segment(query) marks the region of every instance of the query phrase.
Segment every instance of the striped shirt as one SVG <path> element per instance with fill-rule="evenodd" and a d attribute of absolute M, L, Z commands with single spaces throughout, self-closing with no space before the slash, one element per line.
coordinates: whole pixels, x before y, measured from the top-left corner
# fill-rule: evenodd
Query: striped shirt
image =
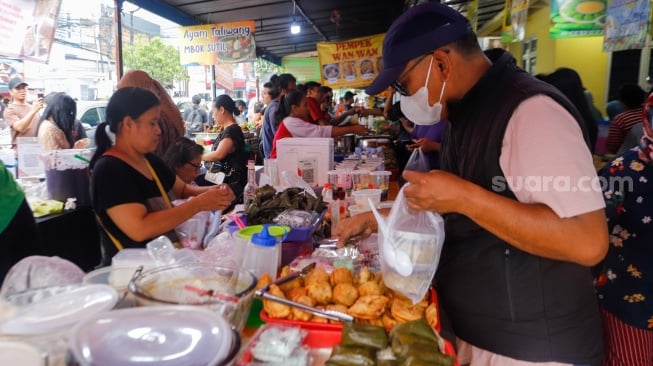
<path fill-rule="evenodd" d="M 610 124 L 606 145 L 606 148 L 609 153 L 617 153 L 631 129 L 636 124 L 642 122 L 643 114 L 642 107 L 633 109 L 617 114 Z"/>

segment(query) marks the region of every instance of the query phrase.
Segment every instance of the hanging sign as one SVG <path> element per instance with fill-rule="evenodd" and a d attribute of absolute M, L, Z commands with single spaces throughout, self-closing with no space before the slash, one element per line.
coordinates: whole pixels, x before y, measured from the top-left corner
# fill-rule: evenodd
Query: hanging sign
<path fill-rule="evenodd" d="M 357 38 L 341 42 L 323 42 L 317 43 L 318 59 L 319 59 L 322 84 L 334 88 L 360 88 L 368 86 L 376 77 L 383 67 L 382 52 L 382 45 L 385 34 L 381 34 L 372 36 Z"/>
<path fill-rule="evenodd" d="M 192 65 L 213 65 L 223 63 L 235 63 L 256 60 L 256 49 L 254 37 L 255 21 L 247 21 L 191 26 L 179 28 L 179 41 L 180 63 L 185 66 Z"/>
<path fill-rule="evenodd" d="M 603 47 L 603 51 L 608 52 L 625 50 L 630 49 L 641 49 L 645 47 L 646 42 L 647 28 L 649 25 L 649 17 L 651 9 L 651 5 L 650 0 L 608 0 L 608 6 L 605 27 L 605 31 Z"/>
<path fill-rule="evenodd" d="M 0 7 L 2 11 L 0 18 L 0 55 L 21 58 L 41 62 L 47 62 L 54 37 L 61 0 L 42 1 L 26 0 L 0 0 Z"/>
<path fill-rule="evenodd" d="M 598 36 L 603 35 L 604 26 L 606 15 L 606 0 L 552 0 L 550 17 L 551 21 L 551 26 L 549 32 L 552 39 L 593 36 Z"/>

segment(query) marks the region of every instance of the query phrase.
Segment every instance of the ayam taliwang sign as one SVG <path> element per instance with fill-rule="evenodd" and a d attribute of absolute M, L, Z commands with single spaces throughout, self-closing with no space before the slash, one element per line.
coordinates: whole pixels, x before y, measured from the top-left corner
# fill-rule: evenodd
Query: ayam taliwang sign
<path fill-rule="evenodd" d="M 179 28 L 180 46 L 179 44 L 180 60 L 181 65 L 213 65 L 221 63 L 234 63 L 254 60 L 256 56 L 256 48 L 254 39 L 255 21 L 236 22 L 193 26 Z"/>

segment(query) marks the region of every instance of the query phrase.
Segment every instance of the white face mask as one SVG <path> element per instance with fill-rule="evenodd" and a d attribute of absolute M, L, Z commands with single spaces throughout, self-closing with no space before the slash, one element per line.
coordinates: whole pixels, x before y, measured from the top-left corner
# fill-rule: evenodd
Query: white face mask
<path fill-rule="evenodd" d="M 417 92 L 410 96 L 402 96 L 400 105 L 401 110 L 408 120 L 419 125 L 432 125 L 440 122 L 442 109 L 442 105 L 441 102 L 446 85 L 446 80 L 443 84 L 439 99 L 433 106 L 430 106 L 428 101 L 429 97 L 427 85 L 429 80 L 433 59 L 432 57 L 424 86 L 420 88 Z"/>

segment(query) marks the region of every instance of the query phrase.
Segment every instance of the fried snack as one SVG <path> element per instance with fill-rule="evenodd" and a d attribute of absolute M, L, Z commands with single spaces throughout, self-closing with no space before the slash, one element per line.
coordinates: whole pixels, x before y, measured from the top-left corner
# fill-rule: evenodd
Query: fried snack
<path fill-rule="evenodd" d="M 353 275 L 351 271 L 347 268 L 336 268 L 331 272 L 330 279 L 330 284 L 334 287 L 340 283 L 344 283 L 353 284 Z"/>
<path fill-rule="evenodd" d="M 365 267 L 356 275 L 354 283 L 355 285 L 359 286 L 364 283 L 369 281 L 372 277 L 373 279 L 373 275 L 371 272 L 368 267 Z"/>
<path fill-rule="evenodd" d="M 360 296 L 379 295 L 383 295 L 385 291 L 385 288 L 380 286 L 378 282 L 372 281 L 368 281 L 356 287 Z"/>
<path fill-rule="evenodd" d="M 309 284 L 316 283 L 329 283 L 329 276 L 326 271 L 322 268 L 315 268 L 307 275 L 306 276 L 304 280 L 304 284 L 305 284 L 307 288 Z"/>
<path fill-rule="evenodd" d="M 358 290 L 354 287 L 352 283 L 341 283 L 336 285 L 333 289 L 333 300 L 336 304 L 340 304 L 348 307 L 352 305 L 356 301 L 359 296 Z"/>
<path fill-rule="evenodd" d="M 307 294 L 306 289 L 307 288 L 301 287 L 297 287 L 290 289 L 291 290 L 285 292 L 285 294 L 288 299 L 292 299 L 298 296 Z"/>
<path fill-rule="evenodd" d="M 385 311 L 389 301 L 387 297 L 379 295 L 360 296 L 353 305 L 349 309 L 349 314 L 357 318 L 364 319 L 373 319 L 380 318 Z"/>
<path fill-rule="evenodd" d="M 382 318 L 383 326 L 387 329 L 391 329 L 397 324 L 397 320 L 387 311 L 383 314 Z"/>
<path fill-rule="evenodd" d="M 264 298 L 263 303 L 264 309 L 269 316 L 275 318 L 288 318 L 291 313 L 291 308 L 287 305 L 281 304 L 277 302 L 265 299 Z M 271 285 L 269 291 L 270 294 L 278 297 L 285 298 L 284 294 L 279 287 L 275 285 Z"/>
<path fill-rule="evenodd" d="M 307 283 L 306 287 L 307 295 L 314 299 L 317 304 L 326 305 L 331 303 L 333 298 L 332 288 L 327 280 L 322 282 L 313 282 Z"/>
<path fill-rule="evenodd" d="M 383 324 L 382 316 L 381 318 L 371 319 L 357 319 L 358 323 L 366 325 L 371 325 L 380 327 L 384 327 L 384 322 Z"/>
<path fill-rule="evenodd" d="M 295 320 L 304 321 L 309 321 L 313 316 L 312 314 L 304 311 L 297 308 L 292 308 L 291 319 Z M 315 301 L 307 295 L 299 295 L 292 299 L 292 301 L 313 307 L 315 305 Z"/>
<path fill-rule="evenodd" d="M 298 277 L 297 278 L 282 284 L 279 287 L 283 290 L 281 291 L 287 292 L 292 289 L 295 288 L 299 287 L 303 287 L 303 282 L 302 278 Z M 292 273 L 289 267 L 287 265 L 282 268 L 279 278 L 282 278 L 287 276 L 291 274 Z"/>
<path fill-rule="evenodd" d="M 266 286 L 267 286 L 273 282 L 271 276 L 267 273 L 265 273 L 259 277 L 257 281 L 257 283 L 255 289 L 256 290 L 260 289 Z"/>
<path fill-rule="evenodd" d="M 439 322 L 437 308 L 435 303 L 431 303 L 426 309 L 424 313 L 426 319 L 428 323 L 433 329 L 437 329 L 439 325 Z"/>
<path fill-rule="evenodd" d="M 398 297 L 394 298 L 390 307 L 390 311 L 393 317 L 399 322 L 403 322 L 415 320 L 422 318 L 424 315 L 424 311 L 425 307 L 421 307 L 421 303 L 414 305 L 409 300 L 405 300 Z"/>

